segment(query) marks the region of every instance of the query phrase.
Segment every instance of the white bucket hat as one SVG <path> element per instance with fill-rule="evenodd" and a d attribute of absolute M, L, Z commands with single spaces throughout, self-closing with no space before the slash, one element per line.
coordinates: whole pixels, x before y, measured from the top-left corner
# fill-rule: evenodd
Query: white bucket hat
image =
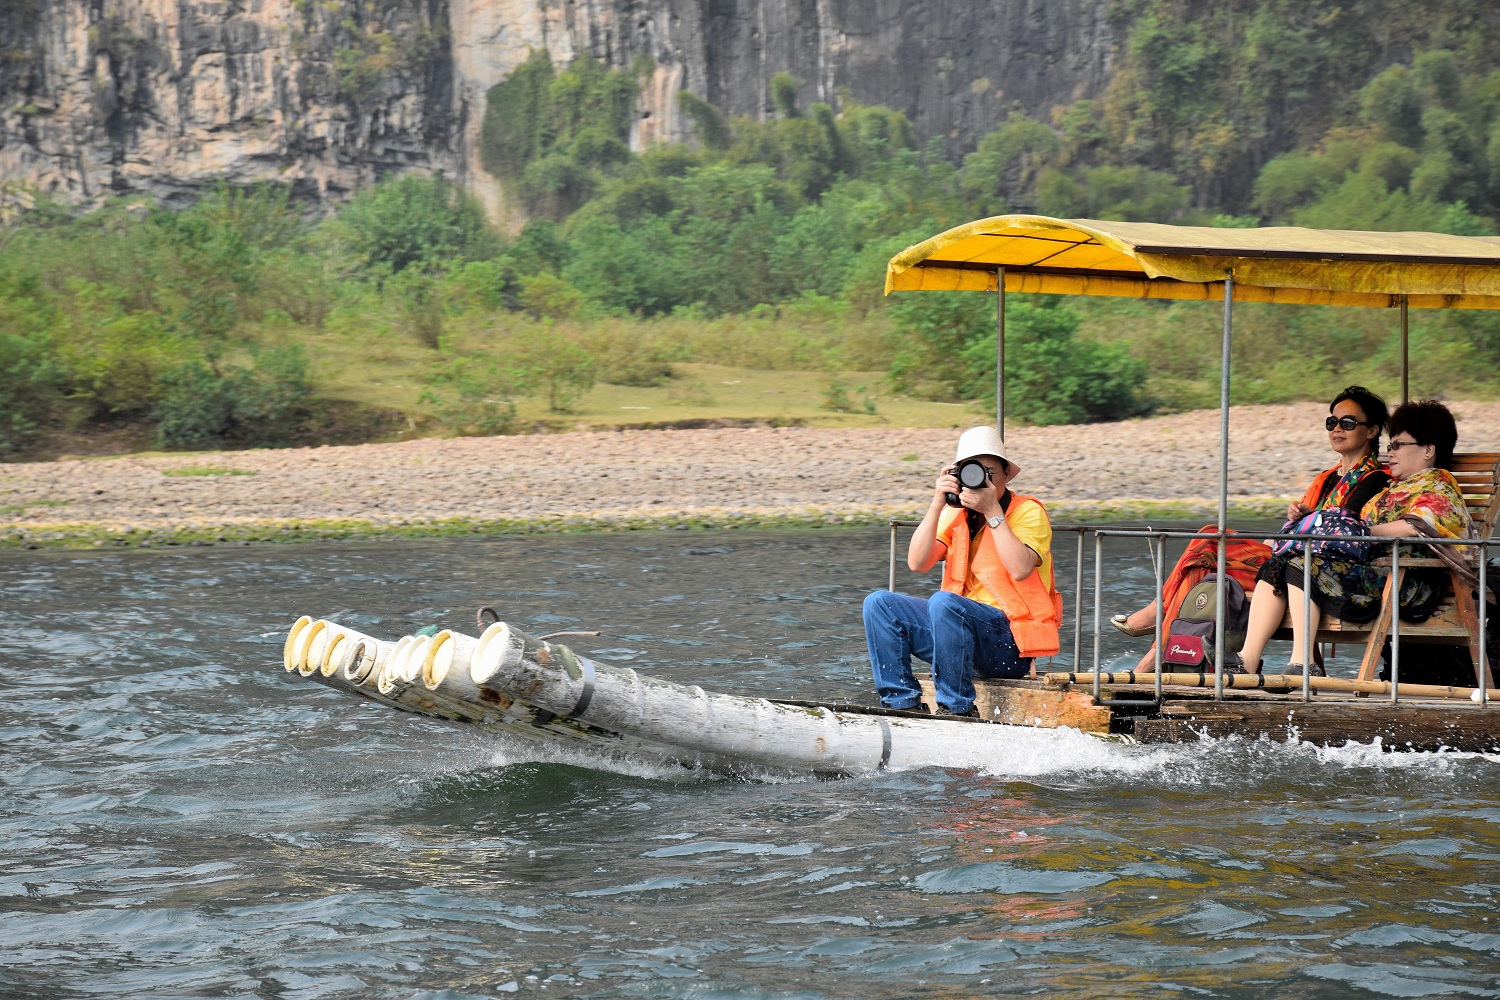
<path fill-rule="evenodd" d="M 1020 466 L 1005 455 L 1005 446 L 997 429 L 993 426 L 986 425 L 967 429 L 959 438 L 954 463 L 978 456 L 987 455 L 1004 459 L 1010 465 L 1010 478 L 1015 478 L 1021 470 Z"/>

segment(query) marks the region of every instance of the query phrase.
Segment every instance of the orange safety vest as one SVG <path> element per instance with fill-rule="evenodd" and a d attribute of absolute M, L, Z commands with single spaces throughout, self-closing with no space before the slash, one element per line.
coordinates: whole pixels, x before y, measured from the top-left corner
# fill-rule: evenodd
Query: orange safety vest
<path fill-rule="evenodd" d="M 1062 616 L 1062 600 L 1051 574 L 1043 581 L 1041 564 L 1019 584 L 1011 578 L 992 543 L 978 545 L 972 556 L 973 573 L 996 600 L 1008 618 L 1021 657 L 1053 656 L 1059 652 L 1059 632 Z M 966 523 L 954 525 L 945 557 L 941 589 L 963 596 L 970 566 L 969 537 Z M 1005 516 L 1008 522 L 1027 502 L 1043 506 L 1036 498 L 1012 493 L 1012 501 Z M 939 523 L 939 531 L 956 521 L 966 519 L 967 508 L 953 508 L 945 512 Z"/>

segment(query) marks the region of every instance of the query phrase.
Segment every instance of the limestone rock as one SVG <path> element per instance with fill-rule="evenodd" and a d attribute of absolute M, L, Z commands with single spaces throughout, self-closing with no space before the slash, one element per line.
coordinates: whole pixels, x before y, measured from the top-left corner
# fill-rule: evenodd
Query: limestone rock
<path fill-rule="evenodd" d="M 388 173 L 442 171 L 476 191 L 498 218 L 505 208 L 495 181 L 479 167 L 477 142 L 486 92 L 538 47 L 564 63 L 585 50 L 618 69 L 644 54 L 657 64 L 642 89 L 633 146 L 685 136 L 674 95 L 687 88 L 731 115 L 770 116 L 769 79 L 783 69 L 807 81 L 803 101 L 836 101 L 843 90 L 863 103 L 883 103 L 907 112 L 920 136 L 944 136 L 955 156 L 1017 108 L 1046 119 L 1054 106 L 1103 92 L 1119 40 L 1100 0 L 859 0 L 460 0 L 47 0 L 5 0 L 0 5 L 0 182 L 19 182 L 71 203 L 89 203 L 111 194 L 145 193 L 169 203 L 185 203 L 216 182 L 287 182 L 300 198 L 332 202 Z"/>

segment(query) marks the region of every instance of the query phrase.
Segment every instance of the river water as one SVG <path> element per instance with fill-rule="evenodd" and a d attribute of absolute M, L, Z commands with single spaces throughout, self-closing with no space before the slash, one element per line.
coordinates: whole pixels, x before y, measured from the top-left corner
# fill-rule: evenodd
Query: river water
<path fill-rule="evenodd" d="M 394 638 L 425 624 L 464 626 L 481 603 L 530 631 L 578 627 L 607 633 L 574 645 L 602 660 L 725 691 L 869 702 L 858 600 L 886 579 L 886 534 L 865 528 L 798 532 L 645 532 L 620 535 L 115 553 L 11 553 L 0 556 L 0 997 L 501 997 L 832 998 L 981 996 L 1443 997 L 1500 995 L 1500 762 L 1466 754 L 1387 754 L 1366 746 L 1324 749 L 1233 740 L 1163 748 L 1111 743 L 1074 733 L 1015 730 L 991 766 L 979 772 L 932 767 L 848 780 L 729 781 L 666 765 L 570 758 L 361 702 L 285 674 L 279 663 L 284 630 L 303 612 Z M 1143 602 L 1153 579 L 1138 541 L 1110 550 L 1106 613 Z M 1057 570 L 1071 590 L 1073 554 L 1063 543 Z M 1106 658 L 1142 644 L 1105 637 Z M 931 587 L 902 572 L 903 588 Z"/>

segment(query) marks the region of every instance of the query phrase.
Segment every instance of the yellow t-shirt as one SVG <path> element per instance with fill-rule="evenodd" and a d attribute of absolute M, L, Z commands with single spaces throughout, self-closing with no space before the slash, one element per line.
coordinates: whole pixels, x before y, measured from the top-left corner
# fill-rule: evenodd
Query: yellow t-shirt
<path fill-rule="evenodd" d="M 1039 557 L 1040 563 L 1034 572 L 1041 573 L 1043 582 L 1052 580 L 1053 565 L 1050 550 L 1052 531 L 1049 518 L 1041 504 L 1030 502 L 1013 504 L 1005 519 L 1013 534 Z M 971 556 L 962 596 L 969 599 L 992 606 L 998 606 L 998 602 L 974 574 L 972 553 L 977 549 L 971 548 Z M 947 547 L 951 547 L 952 531 L 957 530 L 968 530 L 966 517 L 960 515 L 938 532 L 936 538 Z M 988 537 L 990 530 L 987 525 L 975 538 L 975 544 L 994 544 Z"/>

